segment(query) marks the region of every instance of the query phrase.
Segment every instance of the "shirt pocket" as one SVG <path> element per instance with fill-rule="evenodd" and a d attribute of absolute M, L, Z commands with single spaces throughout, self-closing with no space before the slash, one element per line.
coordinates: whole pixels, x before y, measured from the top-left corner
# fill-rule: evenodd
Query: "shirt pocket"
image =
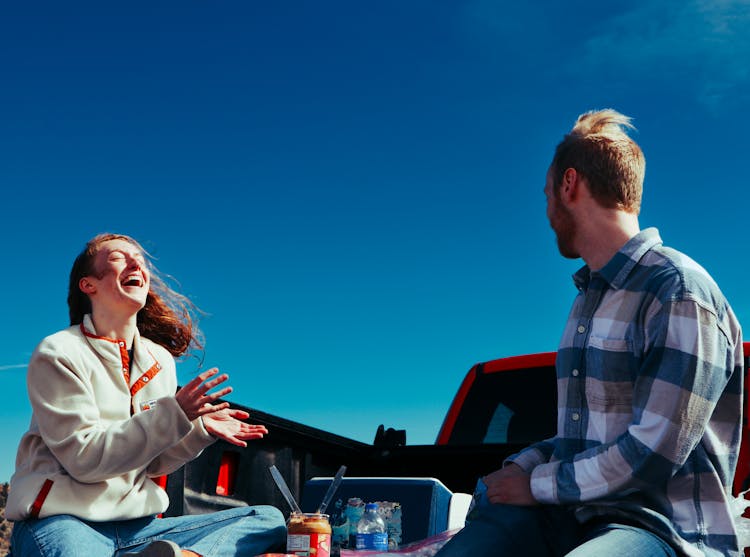
<path fill-rule="evenodd" d="M 633 344 L 630 339 L 605 337 L 593 335 L 589 337 L 586 349 L 586 396 L 590 409 L 597 411 L 615 411 L 619 413 L 628 413 L 632 406 L 635 375 L 635 361 L 632 348 Z"/>

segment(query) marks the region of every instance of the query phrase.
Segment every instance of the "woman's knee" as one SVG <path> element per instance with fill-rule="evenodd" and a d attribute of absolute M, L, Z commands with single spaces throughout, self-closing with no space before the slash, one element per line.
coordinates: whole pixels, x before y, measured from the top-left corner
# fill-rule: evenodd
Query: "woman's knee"
<path fill-rule="evenodd" d="M 273 538 L 281 542 L 286 542 L 287 531 L 285 518 L 278 508 L 268 505 L 259 505 L 254 507 L 256 516 L 262 520 L 265 527 L 269 532 Z"/>
<path fill-rule="evenodd" d="M 266 524 L 270 527 L 281 525 L 285 527 L 285 520 L 283 515 L 279 509 L 270 505 L 256 505 L 252 506 L 240 507 L 219 511 L 218 515 L 233 516 L 237 518 L 252 518 L 254 521 Z"/>
<path fill-rule="evenodd" d="M 237 519 L 247 520 L 246 524 L 246 528 L 249 533 L 265 533 L 275 538 L 286 540 L 286 524 L 284 516 L 278 508 L 268 505 L 255 505 L 247 507 L 241 507 L 219 512 L 227 513 Z"/>
<path fill-rule="evenodd" d="M 283 515 L 279 509 L 273 506 L 267 505 L 257 505 L 253 507 L 256 515 L 272 524 L 280 524 L 285 526 L 285 520 Z"/>

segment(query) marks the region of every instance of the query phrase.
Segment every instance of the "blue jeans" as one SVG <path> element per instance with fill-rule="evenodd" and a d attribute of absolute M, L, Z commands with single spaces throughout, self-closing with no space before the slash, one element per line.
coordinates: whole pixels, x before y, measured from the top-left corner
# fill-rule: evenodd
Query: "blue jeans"
<path fill-rule="evenodd" d="M 80 519 L 69 514 L 15 522 L 11 542 L 11 556 L 18 557 L 118 557 L 124 553 L 142 549 L 155 540 L 169 540 L 204 557 L 220 557 L 251 556 L 284 549 L 286 541 L 286 528 L 284 518 L 279 510 L 270 506 L 254 506 L 230 509 L 213 513 L 165 518 L 148 517 L 137 519 L 97 523 Z"/>
<path fill-rule="evenodd" d="M 676 551 L 660 538 L 645 530 L 631 526 L 616 524 L 602 524 L 589 528 L 582 527 L 570 512 L 560 507 L 544 506 L 527 507 L 495 504 L 482 507 L 467 525 L 450 540 L 435 557 L 602 557 L 676 557 Z"/>

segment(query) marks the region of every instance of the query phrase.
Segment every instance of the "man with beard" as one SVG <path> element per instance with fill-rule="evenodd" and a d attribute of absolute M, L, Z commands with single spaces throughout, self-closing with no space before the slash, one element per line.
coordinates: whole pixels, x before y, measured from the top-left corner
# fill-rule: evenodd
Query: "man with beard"
<path fill-rule="evenodd" d="M 564 556 L 740 556 L 740 550 L 730 508 L 731 488 L 740 445 L 743 363 L 741 329 L 725 297 L 705 270 L 684 254 L 663 245 L 656 228 L 640 229 L 638 218 L 645 167 L 642 149 L 626 134 L 631 119 L 611 109 L 583 114 L 558 146 L 546 177 L 547 215 L 564 258 L 582 258 L 585 264 L 573 277 L 578 291 L 557 353 L 558 417 L 557 434 L 508 458 L 498 470 L 481 479 L 480 487 L 486 489 L 466 526 L 439 552 L 439 557 Z"/>

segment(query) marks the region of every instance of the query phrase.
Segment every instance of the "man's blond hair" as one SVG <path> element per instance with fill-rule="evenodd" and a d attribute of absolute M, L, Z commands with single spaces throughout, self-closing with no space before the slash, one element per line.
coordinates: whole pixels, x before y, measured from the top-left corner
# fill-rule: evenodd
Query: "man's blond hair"
<path fill-rule="evenodd" d="M 559 188 L 566 169 L 573 168 L 586 179 L 593 198 L 603 207 L 621 209 L 638 215 L 640 209 L 645 168 L 645 158 L 640 148 L 635 141 L 628 136 L 626 129 L 635 129 L 630 118 L 612 109 L 596 111 L 591 111 L 581 115 L 574 126 L 557 147 L 551 167 L 553 172 L 555 191 Z"/>

